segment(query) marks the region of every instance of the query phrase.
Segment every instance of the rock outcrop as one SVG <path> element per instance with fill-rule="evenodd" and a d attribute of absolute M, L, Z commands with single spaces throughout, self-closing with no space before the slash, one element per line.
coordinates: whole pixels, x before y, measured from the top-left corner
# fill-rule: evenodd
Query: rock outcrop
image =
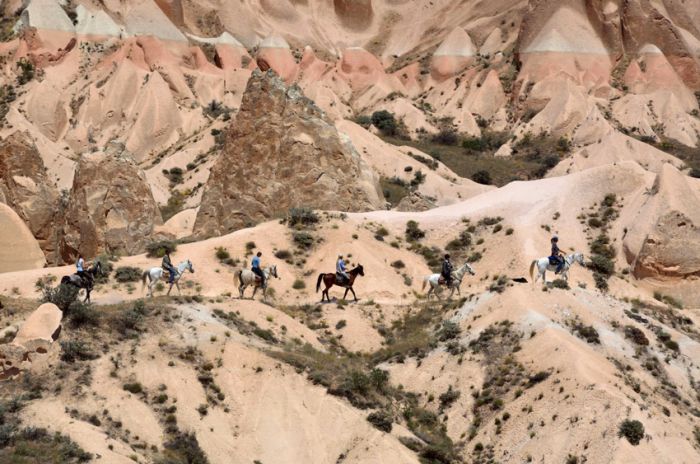
<path fill-rule="evenodd" d="M 135 254 L 143 251 L 146 244 L 153 239 L 154 227 L 163 223 L 161 215 L 145 176 L 130 156 L 124 152 L 120 154 L 97 153 L 84 155 L 79 162 L 74 179 L 62 229 L 61 252 L 64 259 L 72 260 L 79 251 L 86 256 L 94 256 L 104 251 Z"/>
<path fill-rule="evenodd" d="M 46 262 L 44 255 L 38 243 L 26 225 L 13 209 L 0 202 L 0 273 L 31 269 L 42 267 Z"/>
<path fill-rule="evenodd" d="M 55 263 L 57 246 L 55 220 L 56 211 L 59 201 L 59 196 L 57 191 L 53 186 L 46 172 L 46 168 L 40 155 L 27 134 L 16 132 L 0 142 L 0 201 L 11 207 L 27 225 L 46 255 L 49 262 Z"/>
<path fill-rule="evenodd" d="M 195 236 L 204 237 L 224 234 L 285 213 L 290 207 L 298 206 L 349 211 L 360 211 L 382 208 L 384 201 L 376 176 L 363 161 L 350 142 L 342 138 L 326 115 L 295 86 L 287 87 L 271 70 L 264 74 L 257 70 L 249 81 L 236 122 L 229 127 L 223 152 L 212 168 L 194 229 Z"/>
<path fill-rule="evenodd" d="M 59 336 L 61 329 L 62 311 L 52 303 L 44 303 L 33 312 L 29 316 L 19 329 L 11 343 L 0 346 L 0 381 L 18 375 L 22 369 L 28 368 L 36 354 L 47 354 L 53 343 Z"/>

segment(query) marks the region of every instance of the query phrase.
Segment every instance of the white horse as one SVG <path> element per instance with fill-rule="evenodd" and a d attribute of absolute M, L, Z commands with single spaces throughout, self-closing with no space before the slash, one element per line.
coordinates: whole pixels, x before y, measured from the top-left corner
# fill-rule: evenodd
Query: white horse
<path fill-rule="evenodd" d="M 449 298 L 451 298 L 456 290 L 461 297 L 460 286 L 463 278 L 466 272 L 468 272 L 472 275 L 475 275 L 475 272 L 469 264 L 466 263 L 452 273 L 452 283 L 450 287 L 451 291 Z M 431 284 L 426 297 L 427 295 L 428 300 L 433 292 L 439 297 L 438 289 L 440 285 L 440 280 L 441 274 L 437 273 L 425 277 L 423 281 L 422 290 L 424 290 L 427 283 Z"/>
<path fill-rule="evenodd" d="M 246 269 L 238 271 L 239 287 L 240 299 L 244 299 L 244 291 L 249 286 L 253 286 L 254 290 L 251 299 L 253 299 L 257 291 L 262 285 L 260 278 L 253 271 Z M 266 285 L 263 289 L 263 300 L 266 300 L 266 292 L 271 276 L 279 279 L 276 264 L 263 269 L 263 273 L 265 277 Z"/>
<path fill-rule="evenodd" d="M 548 271 L 555 272 L 558 266 L 550 264 L 549 257 L 544 257 L 533 261 L 532 260 L 529 271 L 532 280 L 535 266 L 538 268 L 538 274 L 533 281 L 533 286 L 537 281 L 541 277 L 544 283 L 546 284 L 545 272 Z M 574 263 L 579 263 L 581 266 L 586 267 L 583 254 L 579 252 L 567 255 L 564 259 L 564 264 L 561 273 L 562 278 L 568 281 L 568 271 Z"/>
<path fill-rule="evenodd" d="M 164 276 L 165 272 L 162 267 L 152 267 L 149 271 L 145 271 L 142 275 L 142 289 L 146 282 L 147 277 L 149 281 L 148 287 L 149 291 L 148 296 L 153 297 L 153 287 L 162 279 L 168 281 Z M 179 294 L 181 294 L 178 282 L 186 270 L 190 270 L 191 274 L 195 272 L 191 261 L 188 259 L 182 262 L 176 267 L 177 272 L 172 285 L 171 283 L 167 293 L 169 295 L 174 284 L 177 288 Z"/>

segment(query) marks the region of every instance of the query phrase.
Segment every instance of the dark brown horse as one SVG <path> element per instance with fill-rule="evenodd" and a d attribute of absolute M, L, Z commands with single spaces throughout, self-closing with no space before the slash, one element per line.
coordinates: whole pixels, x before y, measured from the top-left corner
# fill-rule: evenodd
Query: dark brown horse
<path fill-rule="evenodd" d="M 324 296 L 330 303 L 330 298 L 328 292 L 333 285 L 337 285 L 346 289 L 343 298 L 344 300 L 350 290 L 354 297 L 355 301 L 359 301 L 358 300 L 353 289 L 353 285 L 357 275 L 364 276 L 363 266 L 361 264 L 348 272 L 350 279 L 341 283 L 337 282 L 337 277 L 335 273 L 321 273 L 319 276 L 317 281 L 316 292 L 318 292 L 322 281 L 325 285 L 325 289 L 322 293 L 322 303 L 324 300 Z"/>

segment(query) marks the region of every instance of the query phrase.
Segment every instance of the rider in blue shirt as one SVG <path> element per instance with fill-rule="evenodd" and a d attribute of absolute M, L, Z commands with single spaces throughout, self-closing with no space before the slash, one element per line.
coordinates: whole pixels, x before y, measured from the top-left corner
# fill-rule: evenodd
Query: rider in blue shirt
<path fill-rule="evenodd" d="M 266 283 L 265 276 L 261 268 L 261 259 L 262 253 L 258 252 L 253 258 L 251 262 L 251 271 L 261 278 L 261 286 L 265 289 Z"/>
<path fill-rule="evenodd" d="M 349 282 L 350 278 L 346 271 L 346 266 L 342 255 L 338 255 L 338 260 L 336 266 L 336 272 L 339 277 L 344 280 Z"/>

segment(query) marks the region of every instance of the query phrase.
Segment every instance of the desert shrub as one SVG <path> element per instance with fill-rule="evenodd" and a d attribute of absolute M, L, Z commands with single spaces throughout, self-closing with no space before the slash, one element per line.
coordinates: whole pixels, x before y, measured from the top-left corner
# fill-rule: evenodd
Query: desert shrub
<path fill-rule="evenodd" d="M 162 258 L 166 253 L 167 250 L 171 253 L 175 252 L 177 248 L 177 244 L 175 242 L 167 240 L 161 240 L 163 241 L 151 242 L 146 246 L 147 256 L 151 258 Z"/>
<path fill-rule="evenodd" d="M 127 391 L 133 394 L 139 394 L 143 392 L 143 386 L 138 382 L 135 382 L 131 383 L 127 383 L 123 385 L 123 390 Z"/>
<path fill-rule="evenodd" d="M 609 258 L 605 256 L 601 255 L 593 255 L 588 265 L 595 272 L 603 275 L 608 277 L 614 274 L 615 270 L 615 266 L 613 261 Z"/>
<path fill-rule="evenodd" d="M 617 198 L 615 194 L 613 193 L 608 193 L 610 194 L 606 194 L 602 202 L 603 205 L 607 207 L 611 207 L 615 205 Z"/>
<path fill-rule="evenodd" d="M 292 287 L 293 289 L 300 290 L 306 288 L 306 286 L 304 280 L 300 279 L 296 279 L 293 283 Z"/>
<path fill-rule="evenodd" d="M 121 335 L 128 335 L 141 329 L 141 324 L 147 312 L 146 308 L 142 300 L 137 300 L 131 308 L 121 311 L 114 316 L 112 320 L 112 325 Z"/>
<path fill-rule="evenodd" d="M 29 82 L 34 78 L 35 72 L 35 66 L 31 61 L 26 58 L 20 58 L 17 63 L 20 73 L 17 78 L 18 84 L 23 85 Z"/>
<path fill-rule="evenodd" d="M 635 446 L 639 444 L 644 437 L 645 431 L 643 424 L 637 420 L 624 420 L 619 426 L 618 433 L 618 437 L 625 437 L 629 443 Z"/>
<path fill-rule="evenodd" d="M 253 330 L 253 334 L 266 341 L 273 343 L 277 343 L 278 341 L 274 334 L 271 330 L 268 329 L 264 329 L 257 327 Z"/>
<path fill-rule="evenodd" d="M 609 286 L 607 280 L 607 276 L 597 272 L 594 272 L 593 277 L 597 288 L 604 292 L 608 290 Z"/>
<path fill-rule="evenodd" d="M 562 289 L 566 289 L 566 290 L 570 289 L 570 287 L 567 281 L 563 279 L 556 279 L 552 282 L 552 286 L 556 288 Z"/>
<path fill-rule="evenodd" d="M 420 240 L 425 237 L 425 232 L 419 228 L 419 224 L 415 221 L 409 220 L 406 225 L 405 235 L 407 241 L 411 242 Z"/>
<path fill-rule="evenodd" d="M 474 182 L 485 185 L 491 185 L 492 183 L 492 178 L 490 173 L 486 170 L 480 170 L 476 172 L 471 177 Z"/>
<path fill-rule="evenodd" d="M 78 301 L 74 301 L 69 307 L 68 313 L 64 313 L 64 317 L 67 316 L 70 323 L 73 327 L 91 326 L 95 326 L 99 325 L 100 319 L 100 313 L 94 309 L 91 305 Z"/>
<path fill-rule="evenodd" d="M 442 128 L 437 134 L 433 135 L 432 140 L 435 143 L 453 146 L 458 144 L 459 138 L 455 130 L 450 128 Z"/>
<path fill-rule="evenodd" d="M 664 295 L 657 291 L 655 291 L 653 295 L 656 300 L 667 304 L 673 307 L 678 309 L 682 309 L 683 307 L 682 303 L 678 300 L 668 295 Z"/>
<path fill-rule="evenodd" d="M 585 340 L 589 343 L 594 344 L 600 344 L 599 334 L 595 328 L 591 326 L 584 325 L 580 323 L 576 323 L 574 326 L 574 331 L 576 335 Z"/>
<path fill-rule="evenodd" d="M 626 325 L 624 331 L 625 337 L 631 339 L 635 343 L 639 345 L 645 346 L 649 345 L 649 340 L 645 335 L 643 331 L 636 327 L 630 325 Z"/>
<path fill-rule="evenodd" d="M 61 350 L 61 360 L 70 363 L 77 361 L 83 361 L 96 359 L 100 356 L 94 352 L 91 347 L 82 341 L 72 340 L 60 342 Z"/>
<path fill-rule="evenodd" d="M 308 250 L 313 246 L 314 242 L 314 237 L 310 234 L 306 232 L 300 231 L 302 232 L 295 232 L 293 235 L 293 241 L 299 248 Z"/>
<path fill-rule="evenodd" d="M 292 253 L 290 251 L 286 250 L 279 250 L 274 253 L 275 257 L 282 260 L 287 260 L 291 258 L 292 257 Z"/>
<path fill-rule="evenodd" d="M 401 260 L 397 260 L 393 262 L 390 265 L 396 269 L 402 269 L 406 267 L 404 262 Z"/>
<path fill-rule="evenodd" d="M 550 373 L 546 371 L 539 371 L 529 377 L 527 385 L 529 387 L 531 387 L 546 380 L 550 375 Z"/>
<path fill-rule="evenodd" d="M 458 390 L 454 390 L 450 385 L 448 390 L 444 393 L 439 396 L 440 410 L 444 410 L 449 408 L 461 395 L 461 392 Z"/>
<path fill-rule="evenodd" d="M 70 305 L 74 303 L 78 298 L 79 290 L 77 287 L 69 284 L 61 284 L 56 287 L 52 288 L 48 286 L 44 287 L 43 291 L 42 302 L 54 303 L 62 312 L 66 313 L 70 311 Z"/>
<path fill-rule="evenodd" d="M 420 170 L 419 170 L 414 173 L 414 178 L 410 181 L 410 185 L 412 188 L 416 188 L 420 185 L 425 182 L 426 178 L 426 175 Z"/>
<path fill-rule="evenodd" d="M 369 414 L 366 420 L 370 423 L 376 428 L 387 433 L 391 432 L 392 428 L 392 420 L 391 416 L 387 413 L 383 411 L 377 411 Z"/>
<path fill-rule="evenodd" d="M 372 118 L 366 115 L 357 115 L 359 116 L 355 117 L 354 122 L 366 129 L 368 129 L 372 123 Z"/>
<path fill-rule="evenodd" d="M 142 272 L 139 268 L 128 266 L 124 266 L 122 267 L 118 267 L 115 271 L 115 278 L 118 282 L 122 283 L 131 282 L 137 282 L 141 277 Z"/>
<path fill-rule="evenodd" d="M 336 330 L 340 330 L 347 326 L 347 321 L 345 320 L 341 320 L 337 322 L 335 326 Z"/>
<path fill-rule="evenodd" d="M 603 223 L 598 217 L 590 217 L 588 221 L 588 225 L 593 228 L 598 228 L 602 227 Z"/>
<path fill-rule="evenodd" d="M 186 433 L 178 431 L 164 446 L 169 459 L 162 464 L 209 464 L 209 461 L 204 452 L 201 448 L 194 433 Z"/>
<path fill-rule="evenodd" d="M 215 255 L 218 260 L 222 261 L 230 258 L 230 254 L 226 248 L 222 247 L 217 247 L 216 250 Z"/>
<path fill-rule="evenodd" d="M 503 293 L 507 287 L 508 279 L 506 275 L 500 275 L 495 279 L 489 287 L 489 291 L 499 293 Z"/>
<path fill-rule="evenodd" d="M 385 110 L 381 110 L 373 113 L 371 117 L 371 121 L 374 126 L 384 134 L 389 136 L 393 136 L 397 134 L 398 128 L 398 124 L 393 113 L 391 113 Z"/>
<path fill-rule="evenodd" d="M 444 321 L 441 326 L 437 333 L 438 339 L 441 341 L 445 341 L 454 339 L 460 336 L 461 330 L 458 324 L 454 322 L 450 321 Z"/>
<path fill-rule="evenodd" d="M 299 226 L 308 227 L 318 223 L 319 219 L 318 215 L 311 209 L 307 207 L 297 207 L 289 209 L 288 214 L 288 225 L 291 227 Z"/>
<path fill-rule="evenodd" d="M 471 245 L 472 241 L 472 237 L 470 233 L 466 230 L 461 232 L 458 238 L 451 241 L 447 244 L 446 249 L 449 251 L 455 251 L 465 249 Z"/>
<path fill-rule="evenodd" d="M 597 237 L 591 242 L 590 247 L 591 253 L 595 255 L 599 255 L 604 257 L 610 259 L 614 258 L 616 253 L 614 247 L 610 243 L 610 239 L 606 234 L 602 234 Z"/>

